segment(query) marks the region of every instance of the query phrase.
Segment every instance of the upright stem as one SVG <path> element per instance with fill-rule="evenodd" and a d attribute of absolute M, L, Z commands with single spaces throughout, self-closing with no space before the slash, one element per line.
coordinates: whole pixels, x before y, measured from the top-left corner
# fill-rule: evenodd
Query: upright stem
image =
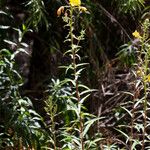
<path fill-rule="evenodd" d="M 52 129 L 54 142 L 54 150 L 57 150 L 56 141 L 55 128 L 55 123 L 54 118 L 55 117 L 51 116 L 52 125 Z"/>
<path fill-rule="evenodd" d="M 142 150 L 146 149 L 145 148 L 145 142 L 143 141 L 145 141 L 146 127 L 146 122 L 147 118 L 146 120 L 147 116 L 147 83 L 145 82 L 148 82 L 144 80 L 146 80 L 147 73 L 148 63 L 148 57 L 146 53 L 145 55 L 145 59 L 144 62 L 145 60 L 144 67 L 144 78 L 143 76 L 144 84 L 144 103 L 143 101 L 144 109 L 144 117 L 143 115 L 144 121 L 144 126 L 143 137 L 142 146 Z"/>
<path fill-rule="evenodd" d="M 76 49 L 72 46 L 74 45 L 73 30 L 73 8 L 71 5 L 70 18 L 70 29 L 71 43 L 72 53 L 72 57 L 74 72 L 75 83 L 76 93 L 77 101 L 79 105 L 80 102 L 80 95 L 79 90 L 77 73 L 76 66 Z M 84 146 L 83 133 L 83 121 L 81 111 L 80 109 L 79 115 L 80 129 L 79 128 L 80 132 L 79 134 L 80 134 L 81 150 L 84 150 Z"/>
<path fill-rule="evenodd" d="M 143 137 L 142 146 L 142 150 L 146 149 L 145 148 L 145 142 L 146 128 L 147 122 L 146 124 L 147 118 L 147 87 L 148 89 L 147 84 L 148 80 L 147 76 L 148 68 L 149 60 L 149 56 L 148 51 L 149 53 L 149 47 L 148 49 L 143 46 L 146 46 L 145 42 L 146 42 L 147 37 L 147 33 L 149 25 L 145 22 L 144 25 L 144 32 L 142 40 L 142 47 L 141 51 L 145 52 L 144 53 L 144 68 L 143 66 L 144 70 L 143 82 L 144 86 L 144 95 L 143 108 L 144 106 L 143 110 L 144 112 L 143 116 L 144 124 Z"/>

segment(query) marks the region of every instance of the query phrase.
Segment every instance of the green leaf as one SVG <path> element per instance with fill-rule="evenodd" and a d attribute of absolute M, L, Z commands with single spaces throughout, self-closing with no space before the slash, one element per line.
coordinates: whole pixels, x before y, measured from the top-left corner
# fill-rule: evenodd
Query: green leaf
<path fill-rule="evenodd" d="M 90 88 L 85 85 L 81 84 L 79 84 L 78 87 L 81 87 L 86 89 L 89 90 Z"/>
<path fill-rule="evenodd" d="M 139 145 L 141 145 L 141 142 L 137 140 L 134 140 L 133 144 L 132 145 L 131 150 L 137 150 L 136 146 Z"/>
<path fill-rule="evenodd" d="M 132 117 L 132 113 L 127 109 L 124 107 L 120 107 L 123 109 Z"/>
<path fill-rule="evenodd" d="M 7 49 L 2 49 L 0 52 L 2 55 L 5 54 L 7 55 L 5 56 L 11 56 L 11 52 Z"/>
<path fill-rule="evenodd" d="M 80 63 L 82 64 L 77 64 L 76 67 L 80 67 L 88 65 L 90 63 Z"/>
<path fill-rule="evenodd" d="M 126 143 L 130 138 L 127 134 L 120 130 L 116 128 L 113 128 L 116 130 L 122 134 L 122 135 L 126 137 Z"/>
<path fill-rule="evenodd" d="M 22 28 L 24 32 L 25 30 L 26 32 L 27 28 L 25 25 L 26 24 L 22 24 Z"/>
<path fill-rule="evenodd" d="M 84 126 L 85 126 L 83 133 L 83 137 L 85 137 L 85 136 L 89 130 L 90 128 L 93 124 L 95 122 L 103 118 L 101 117 L 99 118 L 95 118 L 85 122 Z"/>
<path fill-rule="evenodd" d="M 83 104 L 86 99 L 91 95 L 89 94 L 87 94 L 87 95 L 82 98 L 81 97 L 80 103 Z"/>
<path fill-rule="evenodd" d="M 11 27 L 9 26 L 0 25 L 0 29 L 9 29 Z"/>
<path fill-rule="evenodd" d="M 80 93 L 81 96 L 88 93 L 91 93 L 92 91 L 93 90 L 90 89 L 86 90 Z"/>
<path fill-rule="evenodd" d="M 80 48 L 82 46 L 80 46 L 73 44 L 72 45 L 72 50 Z"/>
<path fill-rule="evenodd" d="M 0 14 L 9 15 L 7 13 L 1 10 L 0 9 Z"/>
<path fill-rule="evenodd" d="M 138 101 L 134 104 L 134 108 L 136 108 L 141 102 L 142 104 L 143 99 L 139 99 L 135 100 Z"/>
<path fill-rule="evenodd" d="M 17 44 L 16 43 L 9 40 L 5 40 L 3 41 L 11 45 L 17 46 Z"/>

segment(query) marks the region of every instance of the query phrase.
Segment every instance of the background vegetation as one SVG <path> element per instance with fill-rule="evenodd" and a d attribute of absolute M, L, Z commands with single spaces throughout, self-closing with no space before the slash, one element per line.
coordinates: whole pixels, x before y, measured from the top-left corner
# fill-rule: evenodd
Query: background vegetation
<path fill-rule="evenodd" d="M 150 149 L 150 113 L 149 92 L 150 72 L 149 67 L 150 53 L 149 34 L 150 24 L 149 20 L 150 16 L 150 2 L 147 0 L 113 0 L 109 1 L 103 0 L 83 0 L 80 6 L 71 6 L 71 1 L 63 0 L 0 0 L 0 104 L 0 149 L 5 150 L 14 150 L 33 149 L 38 150 L 42 149 L 59 150 L 119 150 L 123 149 L 128 150 Z"/>

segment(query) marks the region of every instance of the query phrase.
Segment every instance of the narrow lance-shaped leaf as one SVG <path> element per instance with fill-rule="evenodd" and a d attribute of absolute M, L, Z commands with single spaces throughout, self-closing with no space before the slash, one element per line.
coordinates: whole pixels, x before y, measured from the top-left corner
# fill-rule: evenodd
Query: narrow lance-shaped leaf
<path fill-rule="evenodd" d="M 92 126 L 94 122 L 99 120 L 105 117 L 98 117 L 100 118 L 95 118 L 90 120 L 86 122 L 85 122 L 84 126 L 85 126 L 83 133 L 83 137 L 85 137 L 85 136 L 89 130 L 91 126 Z"/>
<path fill-rule="evenodd" d="M 120 107 L 123 109 L 132 117 L 132 113 L 127 109 L 124 107 Z"/>

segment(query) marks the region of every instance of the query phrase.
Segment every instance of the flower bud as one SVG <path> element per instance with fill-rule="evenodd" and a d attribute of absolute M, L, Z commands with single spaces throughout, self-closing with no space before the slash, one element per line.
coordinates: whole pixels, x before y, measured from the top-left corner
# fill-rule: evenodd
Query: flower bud
<path fill-rule="evenodd" d="M 63 6 L 59 7 L 59 9 L 57 11 L 57 16 L 60 16 L 63 12 L 64 14 L 64 6 Z"/>

